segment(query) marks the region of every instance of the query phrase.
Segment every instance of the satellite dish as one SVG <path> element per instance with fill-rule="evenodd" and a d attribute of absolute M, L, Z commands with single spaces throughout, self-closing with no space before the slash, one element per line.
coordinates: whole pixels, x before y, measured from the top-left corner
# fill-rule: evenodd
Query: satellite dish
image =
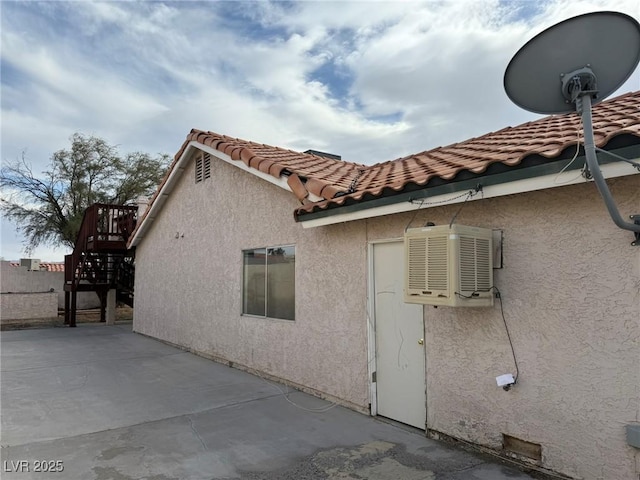
<path fill-rule="evenodd" d="M 590 13 L 565 20 L 547 29 L 530 40 L 517 52 L 507 67 L 504 78 L 504 86 L 507 94 L 514 103 L 522 108 L 537 113 L 548 114 L 565 113 L 576 110 L 571 99 L 572 86 L 571 75 L 577 73 L 584 84 L 598 91 L 592 95 L 592 104 L 596 103 L 612 94 L 631 76 L 640 59 L 640 24 L 630 16 L 621 13 L 608 11 Z"/>
<path fill-rule="evenodd" d="M 636 240 L 632 245 L 640 245 L 640 215 L 631 215 L 635 223 L 624 222 L 616 207 L 598 164 L 593 134 L 591 107 L 613 93 L 630 77 L 640 60 L 640 23 L 630 16 L 618 12 L 604 11 L 580 15 L 561 22 L 547 29 L 530 40 L 517 52 L 508 65 L 504 77 L 504 88 L 509 98 L 521 108 L 537 113 L 549 114 L 575 112 L 581 115 L 584 133 L 584 146 L 587 166 L 614 222 L 621 228 L 635 232 Z"/>

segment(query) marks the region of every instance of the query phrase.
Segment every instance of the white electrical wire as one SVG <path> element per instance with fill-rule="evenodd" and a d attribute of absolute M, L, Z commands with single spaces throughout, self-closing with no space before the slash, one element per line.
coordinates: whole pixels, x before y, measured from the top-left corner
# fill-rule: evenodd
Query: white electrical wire
<path fill-rule="evenodd" d="M 266 383 L 280 392 L 285 399 L 292 405 L 302 410 L 313 413 L 323 413 L 333 408 L 339 404 L 337 402 L 333 402 L 328 406 L 316 409 L 307 408 L 297 404 L 289 398 L 290 391 L 289 393 L 288 386 L 286 392 L 276 384 L 272 383 L 265 378 L 260 376 L 261 379 Z"/>
<path fill-rule="evenodd" d="M 561 185 L 573 182 L 583 175 L 582 170 L 580 172 L 576 177 L 570 179 L 565 181 L 559 182 L 558 179 L 573 163 L 576 160 L 580 150 L 581 140 L 581 134 L 580 136 L 581 130 L 578 126 L 576 130 L 577 135 L 576 146 L 576 151 L 573 157 L 567 165 L 558 173 L 554 179 L 554 184 Z"/>

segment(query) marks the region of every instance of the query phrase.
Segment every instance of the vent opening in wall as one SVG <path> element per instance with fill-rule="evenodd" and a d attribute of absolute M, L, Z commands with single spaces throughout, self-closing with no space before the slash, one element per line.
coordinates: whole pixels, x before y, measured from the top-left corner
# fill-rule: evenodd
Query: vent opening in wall
<path fill-rule="evenodd" d="M 488 229 L 453 224 L 410 229 L 405 232 L 405 302 L 445 306 L 461 306 L 480 307 L 493 305 L 493 262 L 492 231 Z"/>
<path fill-rule="evenodd" d="M 202 181 L 203 179 L 203 160 L 202 155 L 198 155 L 196 158 L 195 163 L 195 182 L 198 183 Z"/>
<path fill-rule="evenodd" d="M 211 158 L 210 154 L 206 153 L 207 154 L 203 154 L 203 175 L 204 179 L 207 179 L 211 177 Z"/>
<path fill-rule="evenodd" d="M 200 153 L 196 156 L 195 163 L 195 183 L 198 183 L 202 181 L 211 177 L 211 155 L 207 153 Z"/>
<path fill-rule="evenodd" d="M 536 462 L 541 462 L 542 458 L 542 449 L 541 445 L 536 443 L 526 441 L 503 433 L 503 450 L 506 455 L 522 460 L 532 460 Z"/>

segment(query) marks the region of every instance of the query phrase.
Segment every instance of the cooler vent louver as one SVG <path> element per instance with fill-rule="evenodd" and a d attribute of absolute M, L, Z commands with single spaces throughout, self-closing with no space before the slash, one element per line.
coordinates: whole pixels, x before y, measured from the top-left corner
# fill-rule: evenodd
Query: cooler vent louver
<path fill-rule="evenodd" d="M 405 302 L 447 306 L 468 306 L 477 307 L 493 305 L 493 279 L 492 230 L 459 225 L 444 225 L 440 226 L 410 229 L 405 234 Z"/>

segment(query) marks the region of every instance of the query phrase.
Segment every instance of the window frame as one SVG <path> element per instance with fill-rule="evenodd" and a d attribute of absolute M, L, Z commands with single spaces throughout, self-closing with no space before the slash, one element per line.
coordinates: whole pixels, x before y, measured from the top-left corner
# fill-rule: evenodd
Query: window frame
<path fill-rule="evenodd" d="M 296 279 L 297 275 L 296 258 L 296 244 L 279 244 L 269 246 L 241 249 L 241 309 L 241 316 L 281 321 L 292 322 L 296 321 Z M 268 315 L 268 252 L 270 250 L 280 248 L 292 248 L 294 257 L 293 274 L 293 318 L 283 318 Z M 245 253 L 259 251 L 264 249 L 265 253 L 264 272 L 264 309 L 265 315 L 250 313 L 245 313 L 245 271 L 246 267 L 245 262 Z"/>

